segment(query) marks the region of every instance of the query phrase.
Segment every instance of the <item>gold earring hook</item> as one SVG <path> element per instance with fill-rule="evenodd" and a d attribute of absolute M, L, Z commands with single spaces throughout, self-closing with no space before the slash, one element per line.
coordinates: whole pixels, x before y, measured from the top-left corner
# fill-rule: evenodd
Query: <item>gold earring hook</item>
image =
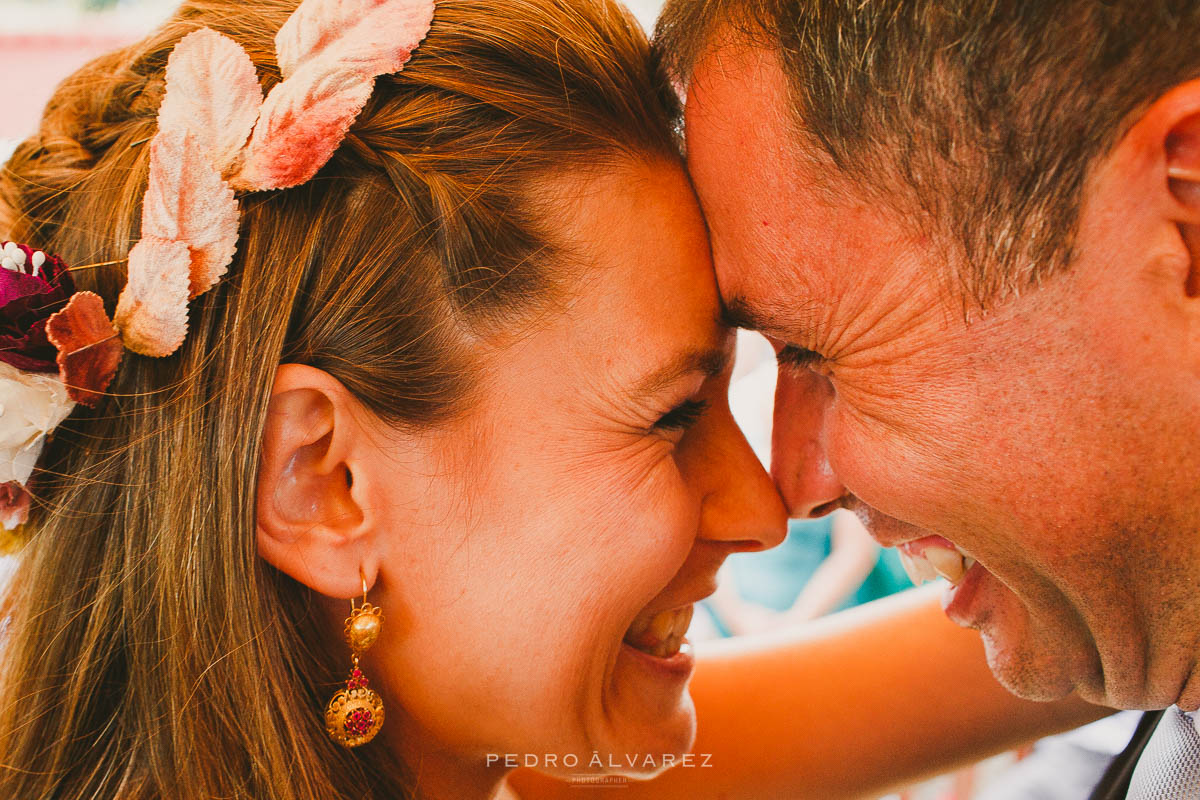
<path fill-rule="evenodd" d="M 359 568 L 362 591 L 362 605 L 366 605 L 367 595 L 367 583 L 361 563 Z M 355 600 L 352 597 L 351 602 L 351 608 L 352 614 L 356 609 Z"/>

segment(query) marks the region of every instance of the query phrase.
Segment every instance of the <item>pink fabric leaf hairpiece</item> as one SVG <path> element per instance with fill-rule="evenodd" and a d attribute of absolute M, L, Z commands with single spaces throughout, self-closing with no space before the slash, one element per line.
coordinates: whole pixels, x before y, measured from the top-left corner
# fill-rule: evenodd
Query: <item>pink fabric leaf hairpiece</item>
<path fill-rule="evenodd" d="M 196 156 L 201 148 L 192 132 L 171 130 L 155 139 L 152 145 L 150 179 L 144 201 L 142 231 L 144 239 L 173 241 L 185 244 L 189 251 L 189 299 L 204 293 L 223 275 L 235 252 L 238 233 L 238 206 L 234 193 L 208 158 Z"/>
<path fill-rule="evenodd" d="M 372 93 L 377 76 L 400 70 L 430 29 L 434 0 L 304 0 L 276 36 L 277 58 L 284 78 L 264 100 L 253 62 L 240 44 L 204 27 L 183 38 L 172 51 L 166 71 L 166 93 L 158 115 L 158 129 L 150 144 L 149 175 L 142 213 L 142 239 L 129 251 L 127 280 L 111 322 L 98 294 L 76 290 L 65 265 L 57 257 L 14 243 L 5 243 L 0 257 L 0 403 L 0 528 L 11 529 L 25 521 L 31 500 L 26 485 L 48 434 L 80 403 L 94 407 L 111 380 L 126 348 L 150 356 L 170 356 L 187 337 L 188 300 L 206 292 L 225 274 L 237 248 L 239 211 L 234 191 L 287 188 L 307 181 L 328 161 Z"/>
<path fill-rule="evenodd" d="M 115 320 L 125 346 L 144 355 L 165 356 L 174 352 L 187 336 L 187 301 L 207 291 L 224 275 L 237 247 L 238 210 L 234 189 L 256 191 L 291 187 L 309 180 L 328 161 L 372 93 L 376 77 L 400 70 L 432 25 L 434 0 L 304 0 L 276 36 L 277 58 L 284 78 L 264 100 L 252 61 L 238 43 L 206 27 L 187 35 L 173 50 L 168 63 L 166 94 L 158 114 L 158 130 L 151 144 L 149 182 L 143 208 L 142 238 L 129 253 L 128 283 L 119 300 Z"/>
<path fill-rule="evenodd" d="M 119 299 L 115 317 L 125 347 L 147 356 L 166 356 L 176 351 L 187 335 L 187 301 L 210 289 L 225 272 L 233 257 L 238 236 L 238 204 L 220 169 L 236 162 L 263 100 L 252 61 L 240 45 L 206 27 L 189 34 L 174 47 L 167 66 L 166 93 L 158 114 L 158 130 L 151 143 L 149 177 L 142 213 L 142 238 L 129 253 L 128 282 Z"/>
<path fill-rule="evenodd" d="M 168 89 L 159 110 L 158 121 L 159 130 L 191 132 L 196 138 L 196 142 L 221 174 L 229 173 L 236 164 L 258 117 L 263 97 L 254 64 L 241 46 L 231 39 L 206 27 L 185 36 L 173 50 L 168 60 L 166 75 Z"/>
<path fill-rule="evenodd" d="M 376 77 L 399 71 L 428 32 L 434 12 L 433 0 L 305 0 L 275 37 L 278 62 L 285 80 L 273 88 L 266 100 L 248 146 L 242 169 L 232 180 L 234 188 L 256 190 L 286 188 L 306 182 L 329 160 L 373 91 Z"/>

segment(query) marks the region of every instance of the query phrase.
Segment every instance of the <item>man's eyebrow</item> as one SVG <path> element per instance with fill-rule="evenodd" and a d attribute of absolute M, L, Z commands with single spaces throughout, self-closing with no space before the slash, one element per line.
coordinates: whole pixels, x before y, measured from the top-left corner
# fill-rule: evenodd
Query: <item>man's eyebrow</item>
<path fill-rule="evenodd" d="M 789 329 L 803 326 L 805 322 L 800 315 L 795 315 L 781 311 L 763 310 L 753 307 L 743 297 L 733 296 L 727 301 L 723 302 L 720 320 L 722 324 L 728 327 L 779 335 L 783 339 L 782 332 Z"/>
<path fill-rule="evenodd" d="M 722 325 L 736 329 L 761 330 L 767 326 L 767 321 L 746 303 L 743 298 L 735 296 L 723 302 L 720 319 Z"/>
<path fill-rule="evenodd" d="M 729 365 L 733 354 L 731 349 L 712 348 L 712 349 L 688 351 L 677 356 L 661 367 L 638 381 L 632 392 L 633 397 L 641 399 L 654 396 L 663 392 L 672 385 L 691 374 L 700 373 L 707 379 L 722 373 Z"/>
<path fill-rule="evenodd" d="M 729 327 L 761 332 L 766 335 L 785 340 L 795 339 L 803 333 L 818 330 L 822 323 L 816 307 L 810 304 L 800 303 L 788 307 L 772 306 L 762 309 L 750 305 L 744 298 L 735 295 L 723 301 L 720 317 L 721 324 Z"/>

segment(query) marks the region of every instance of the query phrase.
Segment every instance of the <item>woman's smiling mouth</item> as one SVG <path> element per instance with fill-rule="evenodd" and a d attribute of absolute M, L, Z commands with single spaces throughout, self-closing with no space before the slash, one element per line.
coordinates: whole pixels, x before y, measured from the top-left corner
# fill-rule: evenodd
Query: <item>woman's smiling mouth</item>
<path fill-rule="evenodd" d="M 623 641 L 641 652 L 660 658 L 668 658 L 679 652 L 694 613 L 694 605 L 690 605 L 659 611 L 646 610 L 639 614 L 627 630 Z"/>

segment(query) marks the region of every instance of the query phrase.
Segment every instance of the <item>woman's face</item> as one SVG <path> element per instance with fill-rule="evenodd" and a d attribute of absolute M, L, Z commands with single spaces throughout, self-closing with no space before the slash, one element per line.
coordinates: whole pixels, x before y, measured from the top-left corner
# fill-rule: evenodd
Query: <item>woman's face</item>
<path fill-rule="evenodd" d="M 370 599 L 383 607 L 388 620 L 379 644 L 364 660 L 364 670 L 383 684 L 388 705 L 387 735 L 420 771 L 444 761 L 502 776 L 506 757 L 564 773 L 595 771 L 594 752 L 609 772 L 656 773 L 666 754 L 682 754 L 692 745 L 695 713 L 686 689 L 693 662 L 687 643 L 678 649 L 694 603 L 714 591 L 717 569 L 731 552 L 775 546 L 785 534 L 785 514 L 774 488 L 732 419 L 726 397 L 732 364 L 733 333 L 719 323 L 720 309 L 703 220 L 680 165 L 659 162 L 616 167 L 601 176 L 562 178 L 550 189 L 561 215 L 561 237 L 576 247 L 584 266 L 567 306 L 550 311 L 520 336 L 479 345 L 487 376 L 473 416 L 439 440 L 447 465 L 429 478 L 431 488 L 418 509 L 407 501 L 379 510 L 392 531 Z"/>

